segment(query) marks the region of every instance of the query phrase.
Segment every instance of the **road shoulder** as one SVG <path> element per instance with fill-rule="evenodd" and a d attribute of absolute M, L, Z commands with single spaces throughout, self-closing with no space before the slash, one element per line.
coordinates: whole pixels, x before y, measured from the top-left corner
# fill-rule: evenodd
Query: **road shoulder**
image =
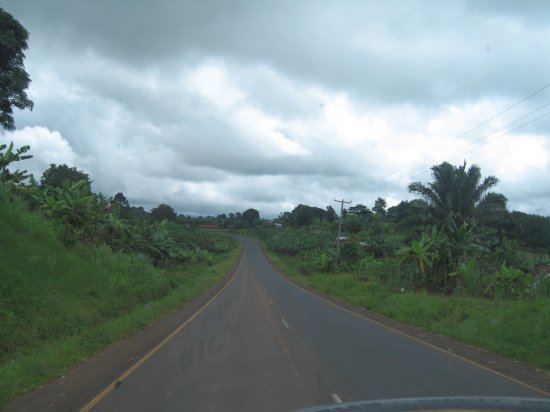
<path fill-rule="evenodd" d="M 346 310 L 384 327 L 395 331 L 409 338 L 435 348 L 464 361 L 488 370 L 520 384 L 536 390 L 546 396 L 550 396 L 550 374 L 544 371 L 522 362 L 510 359 L 445 336 L 414 327 L 384 316 L 370 310 L 359 307 L 303 284 L 285 274 L 274 265 L 262 246 L 262 253 L 275 271 L 285 279 L 300 288 Z"/>
<path fill-rule="evenodd" d="M 110 384 L 135 364 L 182 324 L 192 317 L 216 295 L 232 278 L 242 258 L 244 247 L 239 257 L 233 267 L 218 281 L 192 302 L 187 302 L 174 312 L 152 323 L 146 328 L 140 330 L 128 338 L 109 347 L 89 360 L 70 369 L 65 376 L 11 401 L 2 411 L 8 412 L 57 411 L 79 410 Z"/>

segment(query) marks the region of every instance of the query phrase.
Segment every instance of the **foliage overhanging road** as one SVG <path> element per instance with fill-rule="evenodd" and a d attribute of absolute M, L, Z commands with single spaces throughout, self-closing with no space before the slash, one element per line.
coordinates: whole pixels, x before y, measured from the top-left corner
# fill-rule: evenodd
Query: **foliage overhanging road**
<path fill-rule="evenodd" d="M 541 396 L 538 393 L 504 378 L 401 335 L 337 307 L 295 286 L 276 273 L 265 259 L 256 240 L 244 238 L 245 248 L 242 260 L 233 280 L 222 293 L 165 346 L 128 377 L 94 407 L 93 411 L 142 411 L 151 410 L 174 411 L 212 411 L 216 410 L 247 411 L 287 411 L 314 405 L 331 403 L 339 399 L 346 401 L 388 398 L 466 395 L 497 396 Z"/>

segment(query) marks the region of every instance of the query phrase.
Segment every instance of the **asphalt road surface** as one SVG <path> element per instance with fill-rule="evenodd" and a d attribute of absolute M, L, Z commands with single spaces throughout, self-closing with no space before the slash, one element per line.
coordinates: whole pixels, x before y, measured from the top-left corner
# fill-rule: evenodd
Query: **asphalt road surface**
<path fill-rule="evenodd" d="M 416 341 L 336 306 L 294 285 L 275 272 L 264 257 L 256 240 L 244 237 L 245 248 L 241 263 L 233 279 L 217 297 L 170 341 L 97 403 L 92 411 L 290 411 L 314 405 L 372 399 L 441 396 L 542 396 L 537 392 L 498 375 Z"/>

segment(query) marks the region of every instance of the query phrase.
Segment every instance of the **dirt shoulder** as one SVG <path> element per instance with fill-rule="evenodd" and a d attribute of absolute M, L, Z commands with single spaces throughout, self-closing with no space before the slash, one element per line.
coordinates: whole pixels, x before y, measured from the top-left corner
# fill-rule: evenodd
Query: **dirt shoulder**
<path fill-rule="evenodd" d="M 241 255 L 232 269 L 220 280 L 194 301 L 186 303 L 174 312 L 152 323 L 148 327 L 137 332 L 128 338 L 109 347 L 89 360 L 70 369 L 65 376 L 13 400 L 3 410 L 7 412 L 64 411 L 78 411 L 94 398 L 99 393 L 155 347 L 179 326 L 188 320 L 222 289 L 230 280 L 234 274 L 242 257 L 242 250 Z"/>

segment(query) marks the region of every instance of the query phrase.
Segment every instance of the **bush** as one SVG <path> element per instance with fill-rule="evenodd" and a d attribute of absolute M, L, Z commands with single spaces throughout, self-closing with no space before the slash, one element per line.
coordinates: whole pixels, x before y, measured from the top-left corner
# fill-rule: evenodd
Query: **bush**
<path fill-rule="evenodd" d="M 477 268 L 477 263 L 475 258 L 471 258 L 465 263 L 460 263 L 455 274 L 452 274 L 457 277 L 457 280 L 458 285 L 453 292 L 464 296 L 477 297 L 482 296 L 484 289 L 481 280 L 481 276 Z"/>
<path fill-rule="evenodd" d="M 508 267 L 503 263 L 500 270 L 493 274 L 482 279 L 481 282 L 484 287 L 484 294 L 489 297 L 496 298 L 512 298 L 529 297 L 533 292 L 533 277 L 524 273 L 520 270 L 512 267 Z"/>
<path fill-rule="evenodd" d="M 394 258 L 377 259 L 373 257 L 369 256 L 362 259 L 356 267 L 356 276 L 363 280 L 370 280 L 374 279 L 385 283 L 390 289 L 399 290 L 402 288 L 409 289 L 413 287 L 413 273 L 406 269 L 402 269 L 400 259 Z"/>

